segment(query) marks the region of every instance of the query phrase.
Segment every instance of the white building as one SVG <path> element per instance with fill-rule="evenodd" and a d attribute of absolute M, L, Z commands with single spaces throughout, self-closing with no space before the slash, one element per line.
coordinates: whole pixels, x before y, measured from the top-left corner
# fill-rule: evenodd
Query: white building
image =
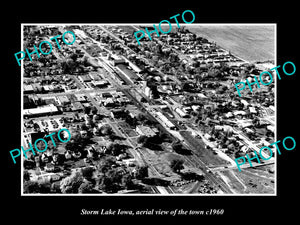
<path fill-rule="evenodd" d="M 49 104 L 49 105 L 42 106 L 35 108 L 27 109 L 23 110 L 23 115 L 26 116 L 31 117 L 35 116 L 39 116 L 53 114 L 59 113 L 59 111 L 57 107 L 53 104 Z"/>
<path fill-rule="evenodd" d="M 172 122 L 168 120 L 168 118 L 164 116 L 161 112 L 156 112 L 156 113 L 159 118 L 168 128 L 173 129 L 175 128 L 175 126 Z"/>

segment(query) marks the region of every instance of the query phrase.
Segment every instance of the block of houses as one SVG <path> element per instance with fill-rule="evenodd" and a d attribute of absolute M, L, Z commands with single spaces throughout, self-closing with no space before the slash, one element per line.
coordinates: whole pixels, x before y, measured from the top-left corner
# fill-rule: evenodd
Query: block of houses
<path fill-rule="evenodd" d="M 55 166 L 51 163 L 47 163 L 45 167 L 44 166 L 45 171 L 50 172 L 51 172 L 55 170 Z"/>

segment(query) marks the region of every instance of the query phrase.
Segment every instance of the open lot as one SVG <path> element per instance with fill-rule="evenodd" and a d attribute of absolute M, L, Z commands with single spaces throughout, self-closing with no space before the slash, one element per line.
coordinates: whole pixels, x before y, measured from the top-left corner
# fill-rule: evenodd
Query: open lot
<path fill-rule="evenodd" d="M 263 171 L 260 169 L 244 169 L 243 171 L 239 172 L 236 170 L 229 171 L 229 170 L 218 172 L 223 178 L 231 187 L 237 193 L 244 193 L 246 194 L 251 193 L 274 194 L 275 192 L 274 178 L 272 178 L 268 172 Z"/>

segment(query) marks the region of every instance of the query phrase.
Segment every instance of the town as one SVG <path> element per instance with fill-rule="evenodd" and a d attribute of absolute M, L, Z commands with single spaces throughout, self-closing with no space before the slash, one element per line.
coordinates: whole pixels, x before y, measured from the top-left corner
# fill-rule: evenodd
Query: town
<path fill-rule="evenodd" d="M 260 163 L 252 159 L 252 165 L 246 164 L 240 165 L 238 169 L 234 158 L 249 156 L 253 158 L 255 152 L 269 159 L 269 151 L 258 152 L 262 146 L 268 146 L 275 152 L 274 146 L 269 146 L 275 141 L 275 81 L 266 86 L 262 86 L 253 92 L 245 88 L 240 98 L 233 85 L 246 79 L 250 82 L 263 71 L 268 71 L 275 66 L 273 61 L 250 63 L 203 37 L 190 31 L 188 25 L 174 26 L 168 34 L 153 35 L 151 40 L 144 38 L 137 44 L 134 33 L 141 30 L 153 30 L 153 25 L 35 25 L 23 24 L 23 49 L 30 49 L 41 42 L 69 31 L 76 35 L 76 39 L 72 45 L 63 45 L 61 39 L 55 39 L 61 50 L 53 48 L 51 53 L 45 57 L 32 56 L 33 60 L 27 58 L 23 58 L 22 82 L 23 96 L 22 135 L 23 145 L 26 149 L 40 137 L 48 141 L 47 150 L 34 155 L 28 152 L 27 159 L 22 156 L 22 184 L 23 194 L 158 194 L 166 195 L 173 194 L 221 195 L 232 194 L 275 194 L 275 154 L 267 161 Z M 54 135 L 56 146 L 45 136 L 64 128 L 69 129 L 72 138 L 66 143 L 59 142 Z M 38 149 L 45 149 L 44 142 L 38 142 Z M 42 51 L 49 52 L 49 48 Z"/>

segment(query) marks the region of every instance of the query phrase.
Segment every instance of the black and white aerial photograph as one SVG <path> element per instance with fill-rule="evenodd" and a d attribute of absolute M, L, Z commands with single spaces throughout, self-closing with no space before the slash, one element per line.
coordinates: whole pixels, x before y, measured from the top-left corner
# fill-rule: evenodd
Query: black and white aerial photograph
<path fill-rule="evenodd" d="M 296 28 L 299 14 L 295 3 L 285 1 L 280 4 L 257 1 L 246 2 L 214 1 L 150 2 L 140 1 L 135 4 L 131 1 L 41 2 L 30 1 L 20 6 L 14 2 L 4 10 L 9 13 L 2 14 L 2 88 L 1 102 L 2 148 L 1 155 L 3 198 L 2 221 L 20 219 L 23 224 L 48 222 L 60 224 L 138 225 L 151 224 L 212 225 L 251 222 L 262 224 L 274 224 L 282 218 L 294 221 L 299 213 L 297 208 L 290 203 L 297 200 L 297 183 L 299 159 L 297 147 L 299 86 L 297 82 L 298 50 Z"/>
<path fill-rule="evenodd" d="M 276 140 L 276 88 L 278 80 L 274 69 L 276 65 L 276 23 L 181 24 L 181 26 L 162 24 L 161 28 L 169 33 L 158 31 L 158 21 L 152 23 L 104 24 L 73 23 L 67 24 L 53 23 L 25 23 L 21 25 L 23 51 L 28 54 L 20 60 L 22 77 L 21 92 L 22 115 L 21 121 L 22 131 L 21 144 L 25 150 L 32 146 L 33 151 L 26 151 L 27 157 L 21 156 L 21 196 L 27 196 L 117 195 L 220 196 L 242 196 L 247 195 L 276 196 L 276 147 L 272 145 Z M 265 75 L 262 80 L 256 81 L 263 71 L 268 71 L 274 77 Z M 263 145 L 271 148 L 261 151 Z M 58 135 L 60 129 L 66 130 Z"/>

